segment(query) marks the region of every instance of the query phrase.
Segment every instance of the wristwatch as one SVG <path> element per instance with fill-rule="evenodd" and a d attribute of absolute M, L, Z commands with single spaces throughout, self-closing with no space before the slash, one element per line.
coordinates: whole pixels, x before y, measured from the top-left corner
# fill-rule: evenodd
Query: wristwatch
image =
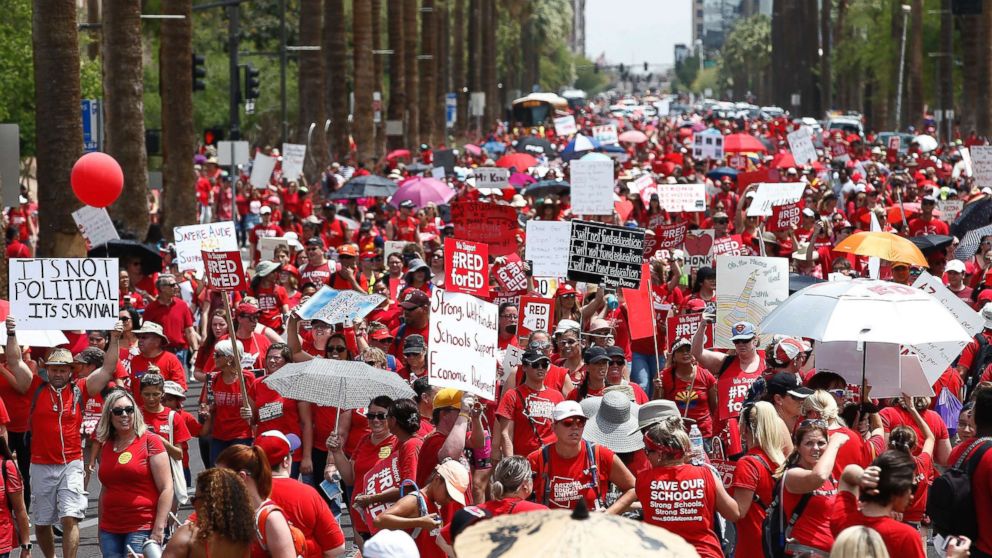
<path fill-rule="evenodd" d="M 20 545 L 21 550 L 25 550 L 26 551 L 31 552 L 33 545 L 30 543 L 26 544 L 24 544 Z"/>

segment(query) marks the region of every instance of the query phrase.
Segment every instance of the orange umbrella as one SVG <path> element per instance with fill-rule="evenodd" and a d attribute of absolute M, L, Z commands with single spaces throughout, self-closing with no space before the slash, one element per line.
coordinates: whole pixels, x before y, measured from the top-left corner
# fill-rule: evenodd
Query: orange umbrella
<path fill-rule="evenodd" d="M 925 267 L 929 265 L 921 250 L 907 239 L 888 232 L 860 232 L 853 234 L 845 239 L 833 249 L 839 252 L 845 252 L 863 256 L 874 256 L 892 262 L 900 262 Z"/>

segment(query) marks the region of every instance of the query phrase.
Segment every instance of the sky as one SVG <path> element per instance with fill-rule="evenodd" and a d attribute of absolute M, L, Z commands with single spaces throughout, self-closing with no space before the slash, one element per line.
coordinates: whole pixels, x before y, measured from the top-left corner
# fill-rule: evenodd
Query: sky
<path fill-rule="evenodd" d="M 676 43 L 692 44 L 691 15 L 692 0 L 586 0 L 586 56 L 594 61 L 603 51 L 610 63 L 632 63 L 639 67 L 644 63 L 670 65 L 674 63 L 673 47 Z"/>

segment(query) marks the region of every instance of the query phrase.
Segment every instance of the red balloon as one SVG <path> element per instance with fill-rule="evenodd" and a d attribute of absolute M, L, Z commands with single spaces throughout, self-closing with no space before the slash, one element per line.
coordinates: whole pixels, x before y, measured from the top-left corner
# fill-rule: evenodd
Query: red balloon
<path fill-rule="evenodd" d="M 74 165 L 71 174 L 71 183 L 73 191 L 79 200 L 88 205 L 95 207 L 106 207 L 113 203 L 122 194 L 124 179 L 122 169 L 114 158 L 102 152 L 92 152 L 83 155 Z"/>

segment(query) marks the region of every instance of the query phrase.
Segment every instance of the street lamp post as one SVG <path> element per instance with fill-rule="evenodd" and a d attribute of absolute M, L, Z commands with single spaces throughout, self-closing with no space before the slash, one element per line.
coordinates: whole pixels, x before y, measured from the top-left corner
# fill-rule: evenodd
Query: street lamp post
<path fill-rule="evenodd" d="M 895 105 L 896 127 L 896 131 L 901 131 L 901 117 L 903 90 L 905 54 L 908 17 L 912 10 L 910 5 L 903 4 L 901 7 L 903 15 L 903 24 L 901 42 L 896 101 Z"/>

